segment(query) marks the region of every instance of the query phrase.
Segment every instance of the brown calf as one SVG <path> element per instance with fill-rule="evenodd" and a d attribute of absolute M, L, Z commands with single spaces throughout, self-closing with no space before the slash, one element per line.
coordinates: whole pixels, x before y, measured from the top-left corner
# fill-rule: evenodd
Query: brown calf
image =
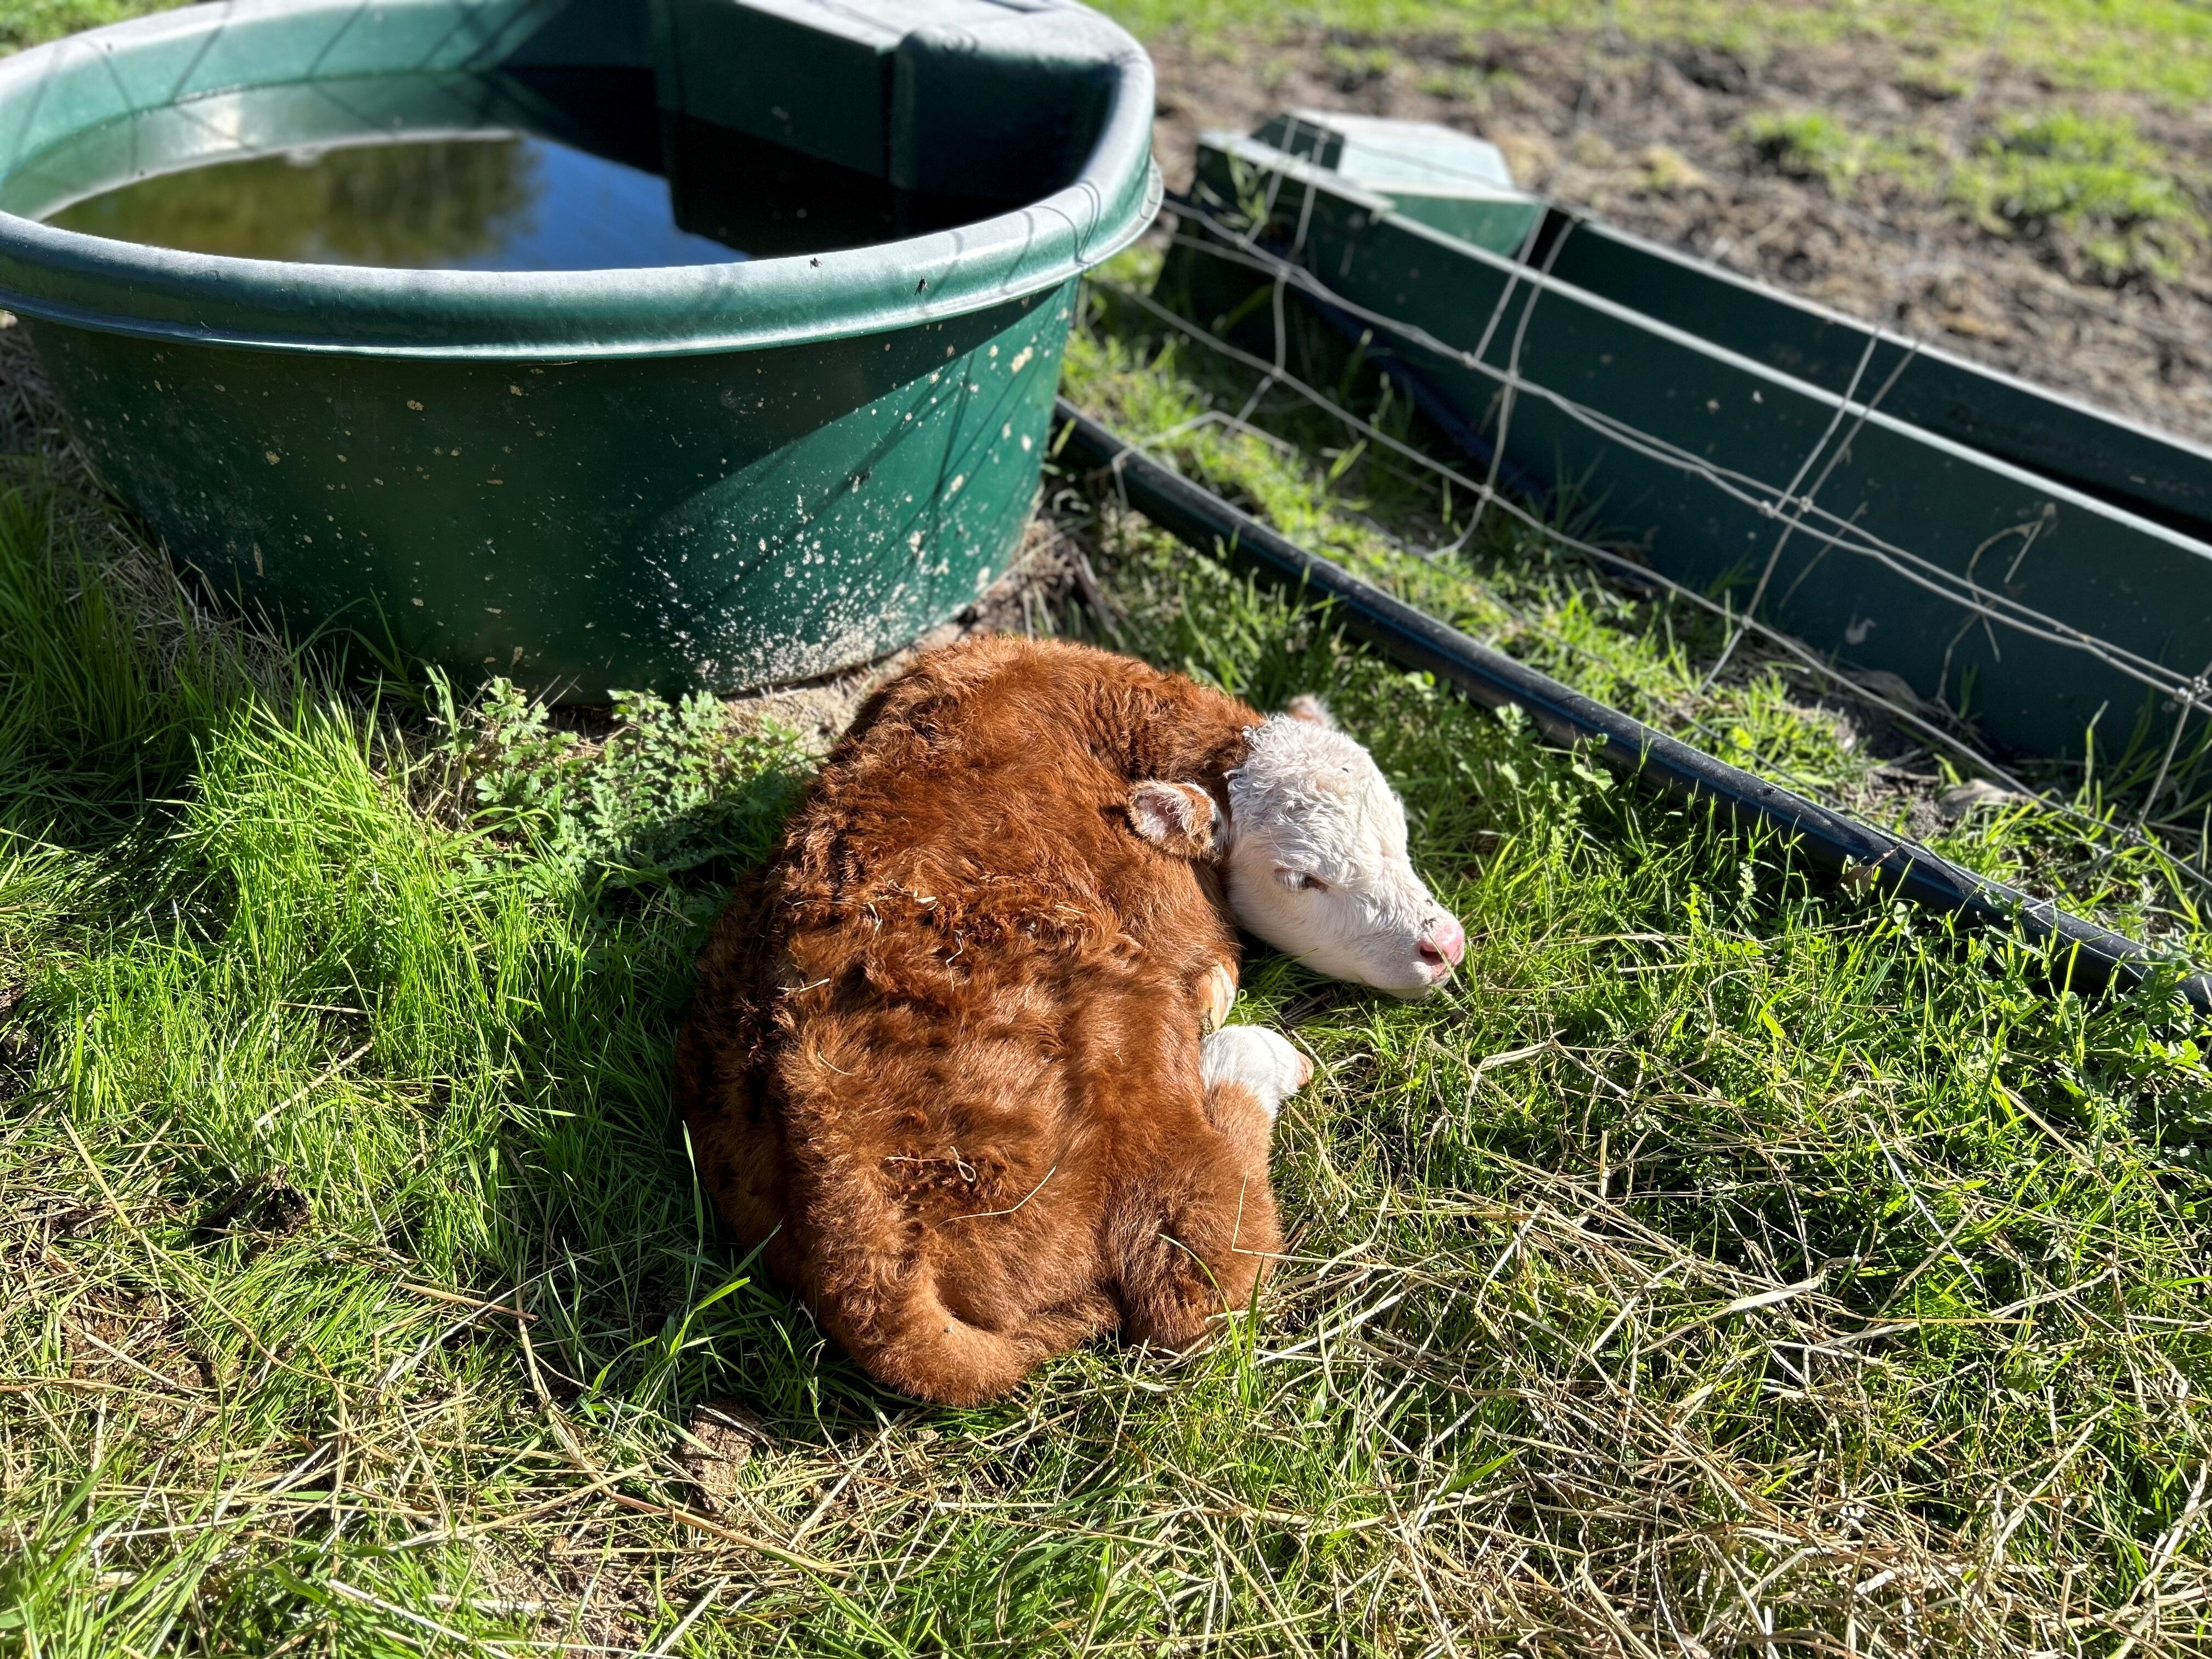
<path fill-rule="evenodd" d="M 894 1389 L 951 1404 L 978 1402 L 1007 1391 L 1042 1359 L 1106 1332 L 1175 1349 L 1195 1341 L 1214 1316 L 1246 1304 L 1280 1239 L 1267 1161 L 1278 1089 L 1201 1077 L 1201 1038 L 1232 994 L 1238 946 L 1209 859 L 1256 712 L 1242 702 L 1133 661 L 1073 645 L 994 637 L 935 652 L 870 700 L 787 828 L 776 857 L 740 886 L 701 956 L 694 1007 L 678 1044 L 676 1085 L 702 1177 L 730 1225 L 872 1376 Z"/>

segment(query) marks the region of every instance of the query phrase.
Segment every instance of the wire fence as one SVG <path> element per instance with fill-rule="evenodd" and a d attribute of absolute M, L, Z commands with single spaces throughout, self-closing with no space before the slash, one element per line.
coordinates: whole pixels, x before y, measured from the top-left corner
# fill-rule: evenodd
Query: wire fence
<path fill-rule="evenodd" d="M 2092 656 L 2139 684 L 2194 711 L 2199 676 L 2187 676 L 1978 581 L 1972 574 L 1986 543 L 1961 576 L 1936 560 L 1876 536 L 1817 501 L 1820 486 L 1911 360 L 1909 355 L 1871 398 L 1854 408 L 1849 394 L 1789 484 L 1778 486 L 1740 470 L 1725 467 L 1529 378 L 1521 370 L 1521 354 L 1536 303 L 1577 221 L 1549 247 L 1546 264 L 1502 289 L 1476 349 L 1455 347 L 1419 325 L 1375 311 L 1333 289 L 1294 259 L 1265 249 L 1250 234 L 1196 205 L 1177 208 L 1231 245 L 1225 250 L 1181 234 L 1176 243 L 1246 265 L 1360 322 L 1493 382 L 1502 393 L 1491 476 L 1480 487 L 1485 506 L 1500 502 L 1495 486 L 1518 397 L 1539 398 L 1577 422 L 1622 447 L 1665 464 L 1784 526 L 1766 574 L 1791 533 L 1802 532 L 1826 547 L 1868 558 L 1977 618 Z M 1488 342 L 1516 297 L 1522 299 L 1511 356 L 1503 368 L 1486 361 Z M 1810 490 L 1797 493 L 1806 474 L 1826 453 L 1828 465 Z M 2045 526 L 2039 522 L 2025 528 L 2014 569 Z M 1843 444 L 1831 441 L 1847 412 L 1852 423 Z"/>
<path fill-rule="evenodd" d="M 1968 773 L 1988 779 L 2072 828 L 2094 857 L 2124 848 L 2148 856 L 2172 894 L 2159 908 L 2193 922 L 2188 892 L 2212 896 L 2202 826 L 2152 816 L 2167 786 L 2205 747 L 2202 734 L 2183 749 L 2190 714 L 2212 707 L 2211 669 L 2191 677 L 2020 599 L 1979 578 L 1981 564 L 2010 535 L 2007 571 L 2015 570 L 2048 527 L 2051 512 L 1985 541 L 1959 572 L 1924 551 L 1877 536 L 1820 500 L 1840 459 L 1920 349 L 1917 339 L 1875 331 L 1829 422 L 1785 483 L 1715 460 L 1585 404 L 1527 372 L 1522 350 L 1554 262 L 1579 221 L 1571 221 L 1537 260 L 1534 230 L 1469 348 L 1450 343 L 1415 322 L 1358 302 L 1302 264 L 1313 191 L 1295 216 L 1282 211 L 1279 172 L 1258 210 L 1236 219 L 1188 198 L 1174 199 L 1169 249 L 1229 263 L 1267 284 L 1273 350 L 1254 351 L 1129 284 L 1094 274 L 1091 285 L 1252 380 L 1249 392 L 1235 415 L 1216 410 L 1164 432 L 1132 437 L 1136 447 L 1156 451 L 1199 425 L 1214 425 L 1284 448 L 1288 441 L 1254 420 L 1271 393 L 1285 392 L 1437 489 L 1464 495 L 1474 511 L 1448 542 L 1419 548 L 1379 524 L 1371 526 L 1400 550 L 1432 561 L 1461 551 L 1493 513 L 1644 593 L 1660 594 L 1714 617 L 1723 635 L 1697 688 L 1707 695 L 1751 638 L 1840 698 L 1875 710 Z M 1788 545 L 1797 538 L 1887 570 L 1962 615 L 1962 629 L 2001 629 L 2085 656 L 2143 688 L 2174 711 L 2154 779 L 2133 815 L 2095 809 L 2034 782 L 1989 751 L 1970 724 L 1881 675 L 1849 670 L 1760 615 Z M 1687 489 L 1705 489 L 1753 510 L 1776 527 L 1747 603 L 1741 605 L 1672 578 L 1597 535 L 1578 531 L 1516 489 L 1504 456 L 1516 405 L 1535 399 L 1607 442 L 1671 469 Z M 1292 345 L 1292 299 L 1358 325 L 1370 339 L 1482 377 L 1497 392 L 1487 464 L 1471 466 L 1369 418 L 1300 373 Z M 1772 756 L 1759 756 L 1754 767 L 1827 805 L 1849 810 L 1834 788 Z M 1905 349 L 1881 382 L 1861 396 L 1876 344 L 1887 340 Z M 1571 656 L 1589 654 L 1575 641 L 1506 607 L 1517 622 Z M 1502 364 L 1490 352 L 1501 336 L 1509 341 Z M 1266 234 L 1288 223 L 1287 246 Z"/>

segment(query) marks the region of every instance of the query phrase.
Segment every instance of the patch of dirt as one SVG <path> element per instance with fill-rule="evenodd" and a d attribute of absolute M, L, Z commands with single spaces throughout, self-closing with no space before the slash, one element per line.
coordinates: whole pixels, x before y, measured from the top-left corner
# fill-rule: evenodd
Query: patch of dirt
<path fill-rule="evenodd" d="M 0 1108 L 28 1090 L 40 1056 L 38 1047 L 15 1012 L 26 991 L 22 985 L 0 982 Z"/>
<path fill-rule="evenodd" d="M 310 1218 L 309 1200 L 289 1182 L 288 1172 L 281 1168 L 250 1177 L 214 1197 L 193 1229 L 194 1241 L 204 1248 L 227 1237 L 246 1239 L 250 1254 L 255 1255 L 299 1231 Z"/>
<path fill-rule="evenodd" d="M 758 1449 L 767 1443 L 768 1432 L 755 1413 L 733 1402 L 723 1401 L 699 1406 L 686 1425 L 676 1459 L 691 1480 L 701 1511 L 712 1518 L 721 1517 L 738 1493 L 739 1474 Z"/>
<path fill-rule="evenodd" d="M 659 1613 L 653 1571 L 655 1556 L 637 1548 L 624 1523 L 584 1522 L 525 1545 L 494 1539 L 477 1553 L 474 1591 L 466 1598 L 477 1613 L 525 1620 L 548 1652 L 642 1653 Z"/>
<path fill-rule="evenodd" d="M 2140 94 L 2063 93 L 1994 59 L 1975 85 L 1945 84 L 1923 60 L 1881 40 L 1778 49 L 1759 62 L 1715 51 L 1613 48 L 1595 37 L 1396 39 L 1317 33 L 1198 47 L 1170 33 L 1150 43 L 1160 80 L 1157 149 L 1172 189 L 1188 186 L 1199 131 L 1210 127 L 1249 131 L 1278 110 L 1304 106 L 1442 122 L 1498 143 L 1520 182 L 1616 224 L 1832 307 L 2201 441 L 2212 442 L 2212 271 L 2197 265 L 2173 281 L 2138 276 L 2119 289 L 2073 280 L 2061 239 L 2001 236 L 1983 229 L 1933 191 L 1869 173 L 1838 194 L 1822 180 L 1781 176 L 1737 135 L 1747 117 L 1820 111 L 1869 138 L 1929 141 L 1948 165 L 1966 158 L 2004 118 L 2071 107 L 2095 116 L 2124 116 L 2185 175 L 2212 179 L 2212 108 L 2180 111 Z"/>
<path fill-rule="evenodd" d="M 192 1343 L 187 1322 L 155 1294 L 137 1294 L 76 1280 L 55 1304 L 64 1309 L 58 1328 L 64 1389 L 73 1383 L 81 1397 L 97 1397 L 129 1413 L 132 1433 L 160 1437 L 180 1444 L 204 1420 L 222 1386 L 216 1367 Z"/>
<path fill-rule="evenodd" d="M 0 311 L 0 454 L 33 453 L 42 448 L 57 419 L 53 399 L 27 334 L 11 314 Z"/>

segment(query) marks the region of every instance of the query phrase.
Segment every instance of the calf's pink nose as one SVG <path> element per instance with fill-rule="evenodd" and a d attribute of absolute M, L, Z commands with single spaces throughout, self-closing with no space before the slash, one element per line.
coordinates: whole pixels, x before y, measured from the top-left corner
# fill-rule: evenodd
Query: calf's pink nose
<path fill-rule="evenodd" d="M 1431 927 L 1420 942 L 1420 951 L 1425 958 L 1437 959 L 1454 967 L 1461 963 L 1464 956 L 1465 937 L 1463 927 L 1455 919 L 1448 917 Z"/>

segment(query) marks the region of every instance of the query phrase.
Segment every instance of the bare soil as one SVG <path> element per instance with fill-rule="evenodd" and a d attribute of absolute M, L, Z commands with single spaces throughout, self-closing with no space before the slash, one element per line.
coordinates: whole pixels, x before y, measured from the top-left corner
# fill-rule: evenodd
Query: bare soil
<path fill-rule="evenodd" d="M 1826 111 L 1854 131 L 1877 137 L 1933 137 L 1949 157 L 1962 158 L 2006 116 L 2067 106 L 2095 115 L 2124 114 L 2186 175 L 2212 179 L 2212 107 L 2182 111 L 2140 94 L 2065 94 L 1993 58 L 1972 86 L 1943 85 L 1923 61 L 1883 41 L 1777 49 L 1758 62 L 1707 49 L 1647 50 L 1588 36 L 1545 40 L 1381 38 L 1321 33 L 1195 46 L 1170 34 L 1150 43 L 1159 76 L 1158 153 L 1172 189 L 1188 185 L 1198 133 L 1209 127 L 1249 131 L 1278 110 L 1304 106 L 1442 122 L 1498 143 L 1522 183 L 1628 229 L 2201 442 L 2212 442 L 2212 270 L 2190 269 L 2176 282 L 2141 276 L 2117 288 L 2081 279 L 2060 236 L 2003 237 L 1983 229 L 1935 193 L 1868 175 L 1839 197 L 1826 182 L 1778 175 L 1736 133 L 1756 113 Z"/>

